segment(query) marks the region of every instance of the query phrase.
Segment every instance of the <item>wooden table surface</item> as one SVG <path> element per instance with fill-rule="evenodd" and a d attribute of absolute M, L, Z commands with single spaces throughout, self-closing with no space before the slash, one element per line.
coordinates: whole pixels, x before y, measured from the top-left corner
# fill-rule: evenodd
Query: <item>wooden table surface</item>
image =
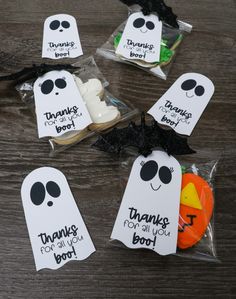
<path fill-rule="evenodd" d="M 119 182 L 118 171 L 118 161 L 107 155 L 90 148 L 91 139 L 73 147 L 54 158 L 48 157 L 49 147 L 46 141 L 38 140 L 35 122 L 31 114 L 20 100 L 18 95 L 10 83 L 0 83 L 0 128 L 2 133 L 0 142 L 0 298 L 123 298 L 232 298 L 236 296 L 236 273 L 235 269 L 236 253 L 236 222 L 235 218 L 236 190 L 236 157 L 235 153 L 236 139 L 235 115 L 236 111 L 235 63 L 235 0 L 178 0 L 171 0 L 167 3 L 172 6 L 180 19 L 191 23 L 194 27 L 193 33 L 186 38 L 173 65 L 167 81 L 162 80 L 129 66 L 117 63 L 95 56 L 98 65 L 110 84 L 109 90 L 117 97 L 131 102 L 141 110 L 146 111 L 183 72 L 198 72 L 209 76 L 215 84 L 216 90 L 214 96 L 189 140 L 191 146 L 209 154 L 209 160 L 222 154 L 216 178 L 215 230 L 217 243 L 217 254 L 222 263 L 210 263 L 180 258 L 174 256 L 162 257 L 152 252 L 140 250 L 132 251 L 110 246 L 108 241 L 118 209 L 122 194 L 116 189 Z M 83 262 L 71 262 L 56 271 L 48 270 L 36 272 L 21 201 L 20 190 L 23 179 L 31 170 L 43 166 L 51 166 L 60 169 L 66 176 L 97 249 L 96 253 Z M 96 48 L 103 44 L 116 27 L 127 18 L 127 8 L 118 1 L 112 0 L 71 0 L 67 1 L 45 0 L 16 0 L 6 1 L 0 0 L 0 73 L 6 74 L 20 69 L 33 63 L 41 64 L 41 49 L 43 21 L 48 16 L 59 13 L 67 13 L 75 16 L 78 22 L 84 54 L 95 54 Z"/>

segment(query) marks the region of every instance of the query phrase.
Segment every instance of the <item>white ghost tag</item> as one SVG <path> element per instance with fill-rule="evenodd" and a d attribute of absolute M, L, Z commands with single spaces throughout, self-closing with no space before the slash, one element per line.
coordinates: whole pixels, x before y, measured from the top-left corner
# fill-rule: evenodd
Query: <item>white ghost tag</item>
<path fill-rule="evenodd" d="M 83 55 L 81 44 L 80 40 L 76 21 L 74 17 L 70 15 L 64 14 L 57 14 L 59 15 L 54 15 L 47 18 L 44 23 L 43 41 L 42 52 L 42 57 L 54 59 L 70 58 L 74 58 Z"/>
<path fill-rule="evenodd" d="M 176 252 L 177 243 L 181 182 L 181 169 L 180 165 L 176 159 L 161 151 L 154 151 L 147 159 L 140 155 L 134 162 L 118 214 L 112 232 L 111 238 L 120 241 L 130 248 L 146 248 L 154 251 L 162 255 L 172 254 Z"/>
<path fill-rule="evenodd" d="M 21 194 L 25 216 L 36 266 L 37 271 L 44 268 L 57 269 L 72 260 L 84 260 L 94 252 L 95 248 L 74 199 L 66 179 L 62 172 L 54 168 L 48 167 L 42 167 L 31 172 L 24 180 L 21 189 Z"/>
<path fill-rule="evenodd" d="M 67 71 L 51 71 L 38 78 L 35 82 L 33 87 L 34 93 L 36 112 L 38 131 L 39 138 L 47 136 L 57 137 L 62 135 L 67 132 L 85 129 L 92 121 L 90 115 L 83 100 L 72 75 Z"/>
<path fill-rule="evenodd" d="M 142 12 L 138 12 L 130 15 L 118 46 L 115 53 L 129 59 L 141 60 L 150 63 L 155 62 L 159 62 L 160 58 L 160 53 L 162 30 L 162 23 L 157 16 L 153 14 L 146 16 Z"/>
<path fill-rule="evenodd" d="M 205 76 L 197 73 L 186 73 L 179 77 L 175 82 L 147 113 L 151 114 L 155 119 L 155 120 L 161 124 L 169 126 L 173 129 L 178 133 L 190 136 L 194 128 L 214 93 L 214 86 L 211 80 Z"/>

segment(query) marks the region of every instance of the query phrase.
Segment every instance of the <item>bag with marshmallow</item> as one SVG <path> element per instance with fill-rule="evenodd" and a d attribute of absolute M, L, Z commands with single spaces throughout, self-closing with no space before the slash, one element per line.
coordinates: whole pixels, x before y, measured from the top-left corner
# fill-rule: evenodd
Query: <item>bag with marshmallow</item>
<path fill-rule="evenodd" d="M 69 147 L 93 135 L 97 132 L 101 132 L 114 126 L 118 123 L 128 119 L 136 115 L 138 111 L 132 106 L 121 101 L 113 96 L 107 89 L 108 83 L 99 70 L 93 57 L 88 57 L 72 65 L 65 65 L 65 68 L 59 64 L 54 70 L 52 65 L 49 67 L 50 71 L 44 72 L 37 79 L 37 76 L 17 85 L 16 88 L 20 95 L 23 102 L 36 114 L 38 133 L 39 138 L 47 138 L 51 148 L 50 156 Z"/>
<path fill-rule="evenodd" d="M 190 33 L 192 29 L 191 25 L 176 19 L 178 18 L 172 11 L 172 9 L 164 4 L 163 0 L 151 0 L 147 1 L 133 0 L 120 0 L 125 4 L 127 4 L 129 11 L 128 19 L 124 22 L 115 30 L 106 43 L 97 49 L 97 53 L 105 58 L 135 66 L 147 72 L 163 79 L 166 79 L 176 53 L 178 48 L 182 41 L 186 33 Z"/>

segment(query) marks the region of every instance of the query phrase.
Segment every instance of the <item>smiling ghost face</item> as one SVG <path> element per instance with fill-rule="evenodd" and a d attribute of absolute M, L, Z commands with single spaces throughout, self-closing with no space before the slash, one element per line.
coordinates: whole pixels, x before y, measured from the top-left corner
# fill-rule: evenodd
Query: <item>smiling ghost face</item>
<path fill-rule="evenodd" d="M 155 104 L 151 108 L 148 113 L 152 115 L 158 123 L 169 126 L 177 132 L 177 133 L 190 136 L 195 126 L 199 120 L 206 107 L 214 93 L 214 85 L 210 79 L 203 75 L 198 73 L 185 73 L 178 78 L 174 83 Z"/>
<path fill-rule="evenodd" d="M 162 166 L 159 168 L 157 161 L 151 160 L 145 163 L 143 162 L 141 163 L 142 167 L 140 171 L 140 176 L 142 180 L 149 183 L 151 188 L 153 191 L 157 191 L 161 188 L 163 184 L 167 185 L 171 182 L 172 178 L 172 176 L 173 168 L 169 168 L 166 166 Z"/>
<path fill-rule="evenodd" d="M 197 83 L 198 82 L 193 79 L 189 79 L 185 81 L 184 81 L 181 86 L 181 89 L 185 92 L 186 96 L 186 97 L 191 98 L 195 96 L 199 97 L 205 94 L 205 89 L 202 85 L 198 85 Z"/>
<path fill-rule="evenodd" d="M 147 21 L 143 18 L 140 17 L 136 19 L 133 22 L 133 27 L 140 30 L 141 33 L 147 33 L 149 29 L 150 31 L 154 30 L 155 26 L 155 24 L 151 21 Z"/>
<path fill-rule="evenodd" d="M 204 98 L 208 99 L 212 96 L 214 89 L 214 87 L 210 79 L 209 79 L 203 75 L 195 73 L 188 73 L 190 74 L 185 74 L 180 77 L 176 82 L 178 86 L 179 87 L 176 86 L 180 91 L 179 90 L 180 96 L 186 95 L 186 100 L 193 99 L 200 100 L 198 99 Z"/>
<path fill-rule="evenodd" d="M 178 228 L 179 207 L 181 184 L 181 168 L 179 162 L 173 157 L 162 151 L 155 150 L 146 158 L 141 155 L 135 159 L 130 174 L 113 230 L 111 238 L 122 241 L 128 248 L 148 248 L 154 250 L 160 254 L 164 255 L 176 252 L 176 247 Z M 157 240 L 153 243 L 136 242 L 134 238 L 136 234 L 143 240 Z M 151 221 L 156 217 L 169 223 L 163 226 Z M 127 229 L 125 224 L 127 220 L 137 224 L 134 229 Z M 160 228 L 164 229 L 168 235 L 168 237 L 157 233 L 154 238 L 154 232 Z M 150 228 L 149 232 L 142 229 L 147 222 Z"/>
<path fill-rule="evenodd" d="M 121 37 L 120 41 L 116 49 L 116 54 L 124 58 L 135 60 L 140 60 L 151 63 L 159 61 L 160 57 L 160 49 L 162 30 L 162 23 L 156 15 L 152 14 L 144 16 L 142 12 L 137 12 L 130 15 Z"/>
<path fill-rule="evenodd" d="M 153 15 L 153 14 L 145 16 L 141 13 L 134 13 L 128 19 L 125 31 L 125 35 L 127 34 L 126 38 L 130 38 L 131 39 L 135 42 L 144 42 L 144 41 L 149 44 L 151 44 L 155 43 L 154 37 L 159 35 L 161 29 L 160 25 L 161 23 L 156 15 Z M 128 32 L 127 30 L 128 27 Z"/>

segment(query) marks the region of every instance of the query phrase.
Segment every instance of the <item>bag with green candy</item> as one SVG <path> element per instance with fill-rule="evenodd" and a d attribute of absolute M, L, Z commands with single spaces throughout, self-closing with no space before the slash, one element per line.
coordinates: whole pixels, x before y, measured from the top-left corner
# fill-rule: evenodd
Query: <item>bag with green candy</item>
<path fill-rule="evenodd" d="M 177 50 L 184 37 L 185 33 L 190 33 L 192 29 L 192 26 L 177 19 L 170 8 L 166 6 L 162 0 L 142 1 L 137 0 L 131 1 L 121 1 L 125 3 L 129 6 L 129 18 L 116 29 L 105 44 L 101 48 L 97 49 L 97 53 L 106 58 L 133 65 L 163 79 L 166 79 L 174 57 L 175 57 Z"/>

